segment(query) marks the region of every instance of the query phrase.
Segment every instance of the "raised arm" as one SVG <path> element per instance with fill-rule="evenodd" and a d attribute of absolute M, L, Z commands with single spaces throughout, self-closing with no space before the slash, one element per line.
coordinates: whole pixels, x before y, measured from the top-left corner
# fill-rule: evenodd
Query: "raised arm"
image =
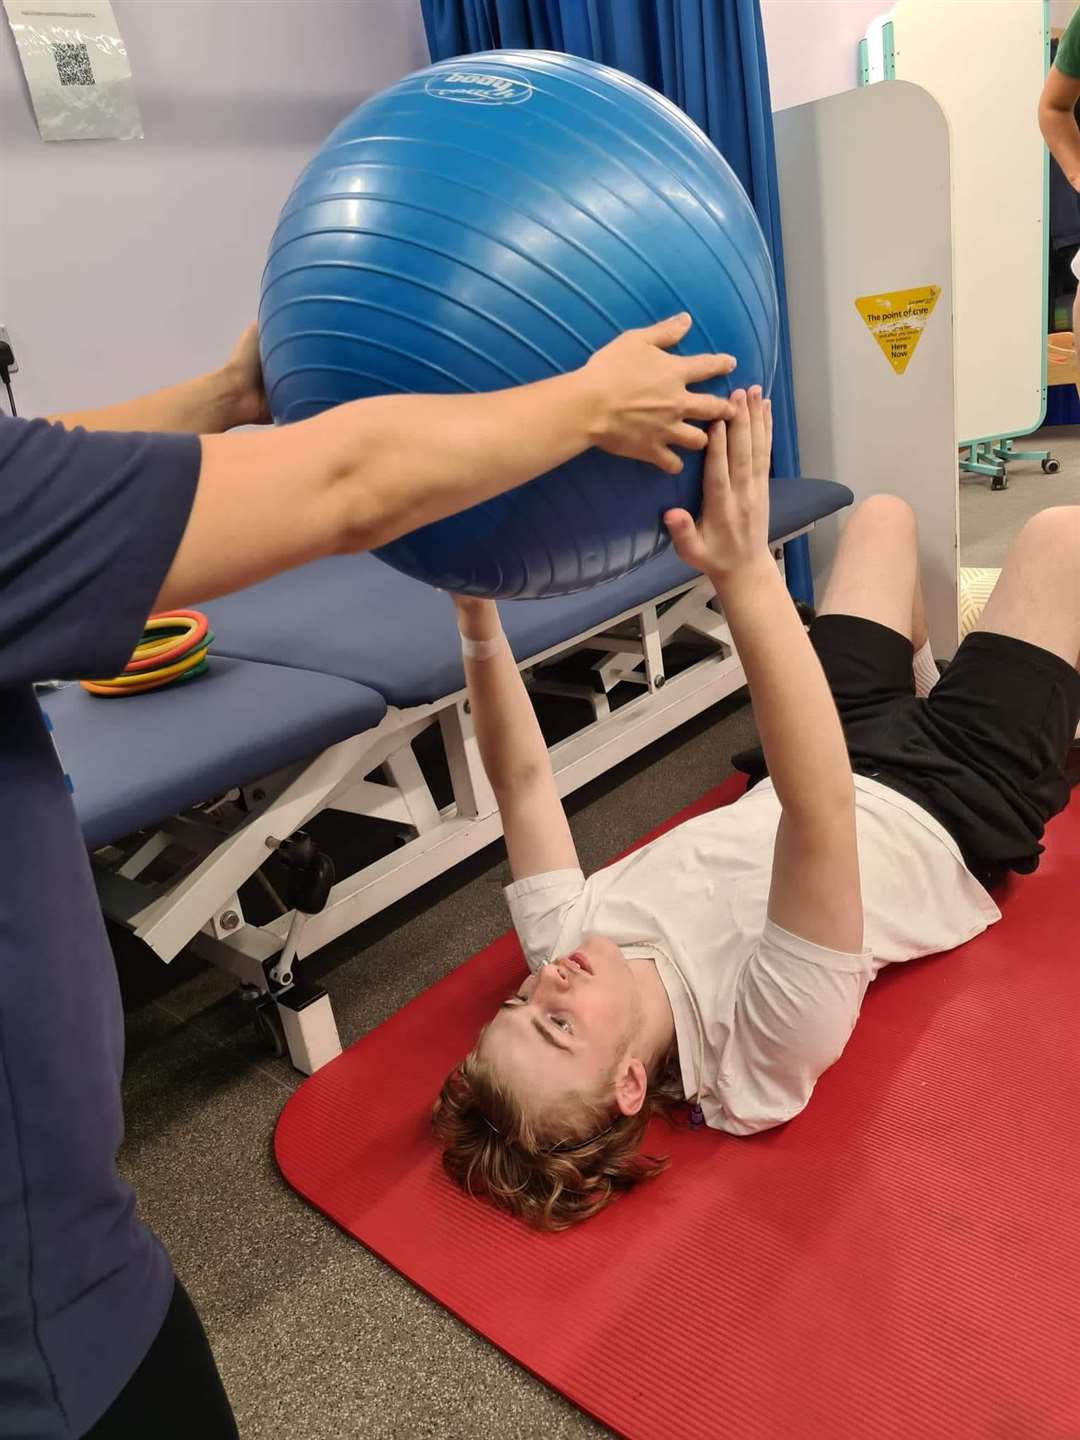
<path fill-rule="evenodd" d="M 745 671 L 764 753 L 782 810 L 774 860 L 768 916 L 784 930 L 816 944 L 854 955 L 861 951 L 863 926 L 851 769 L 839 719 L 823 672 L 768 547 L 768 474 L 771 443 L 771 410 L 758 391 L 734 394 L 735 420 L 714 426 L 705 467 L 703 518 L 698 526 L 685 511 L 672 511 L 666 518 L 677 552 L 685 562 L 705 572 L 714 583 Z"/>
<path fill-rule="evenodd" d="M 455 596 L 458 625 L 463 638 L 464 662 L 473 720 L 483 763 L 499 806 L 513 880 L 554 870 L 578 867 L 578 859 L 550 763 L 548 751 L 530 699 L 503 631 L 497 607 L 492 601 Z"/>

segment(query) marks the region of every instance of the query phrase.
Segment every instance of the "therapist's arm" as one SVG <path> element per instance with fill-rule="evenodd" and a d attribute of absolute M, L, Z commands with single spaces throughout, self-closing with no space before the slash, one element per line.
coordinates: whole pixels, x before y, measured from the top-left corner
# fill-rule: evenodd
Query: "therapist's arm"
<path fill-rule="evenodd" d="M 61 413 L 48 417 L 70 429 L 79 426 L 89 430 L 140 431 L 172 433 L 219 434 L 239 426 L 266 423 L 270 417 L 262 382 L 256 325 L 252 324 L 241 336 L 228 360 L 219 369 L 129 401 L 92 410 Z"/>
<path fill-rule="evenodd" d="M 1054 65 L 1050 69 L 1040 97 L 1038 112 L 1039 125 L 1048 147 L 1067 179 L 1074 188 L 1080 190 L 1080 133 L 1075 116 L 1075 107 L 1080 98 L 1080 80 L 1065 74 Z"/>
<path fill-rule="evenodd" d="M 706 435 L 688 420 L 708 420 L 731 414 L 730 401 L 688 390 L 688 385 L 731 372 L 735 362 L 727 355 L 678 356 L 665 353 L 689 331 L 690 318 L 683 316 L 617 337 L 575 372 L 514 389 L 478 395 L 377 397 L 343 405 L 311 419 L 275 429 L 202 437 L 202 468 L 189 524 L 157 602 L 163 609 L 208 599 L 328 554 L 367 550 L 522 484 L 592 447 L 652 463 L 672 475 L 683 467 L 673 447 L 702 449 Z"/>

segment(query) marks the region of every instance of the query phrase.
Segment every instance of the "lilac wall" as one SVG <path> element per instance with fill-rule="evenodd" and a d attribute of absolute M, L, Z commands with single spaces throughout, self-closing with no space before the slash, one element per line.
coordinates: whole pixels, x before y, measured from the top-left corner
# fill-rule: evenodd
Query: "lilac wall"
<path fill-rule="evenodd" d="M 263 256 L 279 209 L 302 165 L 333 126 L 367 96 L 429 60 L 416 0 L 114 0 L 114 10 L 130 56 L 147 138 L 133 142 L 41 142 L 36 127 L 10 27 L 0 10 L 0 320 L 10 330 L 21 369 L 14 383 L 22 414 L 92 405 L 172 381 L 213 365 L 255 311 Z"/>

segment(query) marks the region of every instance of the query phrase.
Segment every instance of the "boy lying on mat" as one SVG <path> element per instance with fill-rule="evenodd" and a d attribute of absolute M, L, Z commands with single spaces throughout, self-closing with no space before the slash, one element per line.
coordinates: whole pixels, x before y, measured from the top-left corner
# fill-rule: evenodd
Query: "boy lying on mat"
<path fill-rule="evenodd" d="M 885 964 L 952 949 L 1001 918 L 987 889 L 1007 871 L 1034 871 L 1045 824 L 1069 799 L 1064 761 L 1080 715 L 1080 506 L 1045 512 L 1026 524 L 975 632 L 966 638 L 943 679 L 931 658 L 918 573 L 916 519 L 904 502 L 882 495 L 862 504 L 846 527 L 820 614 L 807 637 L 768 548 L 769 404 L 753 391 L 735 395 L 736 419 L 715 428 L 708 451 L 702 522 L 676 510 L 665 517 L 678 555 L 713 581 L 747 675 L 768 774 L 735 804 L 691 820 L 586 880 L 581 871 L 537 722 L 492 602 L 457 599 L 472 710 L 485 767 L 499 802 L 513 879 L 506 895 L 531 973 L 483 1030 L 473 1051 L 446 1080 L 433 1116 L 448 1172 L 462 1186 L 549 1230 L 595 1214 L 617 1193 L 664 1167 L 638 1152 L 652 1110 L 695 1101 L 708 1125 L 742 1136 L 780 1124 L 802 1111 L 818 1078 L 843 1052 L 870 981 Z"/>

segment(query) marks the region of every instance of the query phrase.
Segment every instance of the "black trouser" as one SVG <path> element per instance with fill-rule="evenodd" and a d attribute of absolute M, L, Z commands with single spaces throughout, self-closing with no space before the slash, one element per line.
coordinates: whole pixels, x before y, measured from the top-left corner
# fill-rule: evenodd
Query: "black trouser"
<path fill-rule="evenodd" d="M 239 1433 L 200 1318 L 182 1285 L 177 1280 L 170 1307 L 157 1337 L 130 1381 L 107 1412 L 87 1434 L 84 1440 L 238 1440 Z"/>

